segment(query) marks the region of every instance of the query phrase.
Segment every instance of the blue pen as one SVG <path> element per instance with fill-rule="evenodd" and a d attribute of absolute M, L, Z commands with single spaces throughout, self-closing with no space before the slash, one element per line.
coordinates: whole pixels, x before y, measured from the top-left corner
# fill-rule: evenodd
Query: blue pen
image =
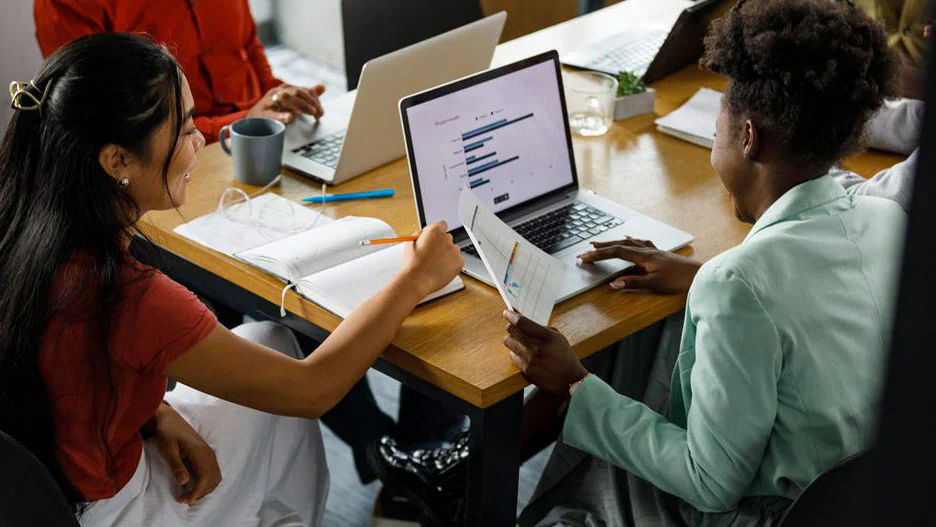
<path fill-rule="evenodd" d="M 303 198 L 303 203 L 320 203 L 338 201 L 344 201 L 362 199 L 382 198 L 387 197 L 393 197 L 395 193 L 394 189 L 384 189 L 380 190 L 354 193 L 328 195 Z"/>

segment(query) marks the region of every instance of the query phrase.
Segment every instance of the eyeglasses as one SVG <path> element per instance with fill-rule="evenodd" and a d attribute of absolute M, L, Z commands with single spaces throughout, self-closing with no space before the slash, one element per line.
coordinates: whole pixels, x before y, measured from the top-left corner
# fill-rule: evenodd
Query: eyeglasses
<path fill-rule="evenodd" d="M 283 176 L 277 176 L 268 185 L 249 195 L 241 189 L 233 187 L 225 189 L 220 196 L 216 213 L 227 220 L 260 229 L 268 237 L 272 240 L 316 227 L 320 221 L 323 204 L 318 206 L 314 220 L 310 221 L 307 214 L 300 213 L 306 208 L 302 205 L 286 199 L 276 199 L 258 203 L 256 199 L 280 181 Z M 321 196 L 326 195 L 326 185 L 322 184 Z"/>

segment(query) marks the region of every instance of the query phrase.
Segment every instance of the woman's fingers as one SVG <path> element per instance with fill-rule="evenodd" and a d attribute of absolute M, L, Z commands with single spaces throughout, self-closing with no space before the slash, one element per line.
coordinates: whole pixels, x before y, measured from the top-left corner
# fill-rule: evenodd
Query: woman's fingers
<path fill-rule="evenodd" d="M 629 275 L 618 277 L 609 284 L 613 289 L 622 290 L 656 290 L 658 287 L 659 275 L 655 273 L 641 275 Z"/>
<path fill-rule="evenodd" d="M 515 364 L 522 370 L 526 369 L 522 366 L 531 360 L 533 352 L 519 339 L 507 334 L 504 338 L 504 345 L 522 362 L 518 363 L 515 359 Z"/>
<path fill-rule="evenodd" d="M 620 245 L 617 245 L 595 249 L 597 250 L 587 252 L 581 255 L 582 262 L 589 263 L 611 259 L 619 259 L 629 261 L 639 265 L 645 264 L 653 255 L 656 251 L 655 249 L 628 247 Z"/>
<path fill-rule="evenodd" d="M 644 248 L 656 248 L 655 244 L 649 240 L 633 238 L 627 235 L 624 240 L 620 240 L 601 242 L 592 242 L 593 247 L 597 249 L 618 246 L 626 246 Z"/>
<path fill-rule="evenodd" d="M 549 329 L 540 325 L 512 310 L 505 310 L 503 315 L 507 321 L 524 335 L 535 338 L 544 338 L 550 335 Z"/>
<path fill-rule="evenodd" d="M 310 100 L 311 98 L 304 92 L 295 88 L 282 89 L 278 94 L 278 103 L 281 109 L 297 113 L 302 113 L 318 117 L 319 111 L 315 105 Z"/>
<path fill-rule="evenodd" d="M 189 472 L 182 459 L 178 443 L 175 441 L 166 441 L 163 446 L 162 452 L 165 459 L 169 465 L 178 484 L 183 485 L 187 484 L 190 478 Z"/>
<path fill-rule="evenodd" d="M 191 448 L 186 452 L 193 471 L 195 474 L 195 484 L 192 490 L 181 497 L 183 502 L 193 505 L 213 490 L 221 482 L 221 474 L 215 453 L 209 446 Z"/>

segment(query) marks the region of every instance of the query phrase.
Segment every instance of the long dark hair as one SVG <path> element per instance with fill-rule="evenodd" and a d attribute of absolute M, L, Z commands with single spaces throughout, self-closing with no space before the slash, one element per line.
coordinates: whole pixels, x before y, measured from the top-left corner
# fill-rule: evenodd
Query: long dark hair
<path fill-rule="evenodd" d="M 94 321 L 93 342 L 89 343 L 94 381 L 115 390 L 110 373 L 109 329 L 114 307 L 121 297 L 121 269 L 129 262 L 125 242 L 139 217 L 139 209 L 128 193 L 107 174 L 98 160 L 103 146 L 116 144 L 146 159 L 154 154 L 149 150 L 155 131 L 168 120 L 175 130 L 172 145 L 177 145 L 182 121 L 182 76 L 176 62 L 169 53 L 143 36 L 106 32 L 77 39 L 50 56 L 28 88 L 37 100 L 45 97 L 39 110 L 15 112 L 0 146 L 0 314 L 0 428 L 30 449 L 48 468 L 77 514 L 81 512 L 85 500 L 64 474 L 57 457 L 53 408 L 40 368 L 39 353 L 49 321 L 78 301 L 94 308 L 79 315 Z M 78 252 L 90 259 L 83 275 L 59 281 L 64 264 Z M 112 396 L 99 410 L 101 447 L 110 463 L 114 458 L 103 439 L 115 404 Z M 163 162 L 163 179 L 168 192 L 167 173 L 175 148 Z"/>

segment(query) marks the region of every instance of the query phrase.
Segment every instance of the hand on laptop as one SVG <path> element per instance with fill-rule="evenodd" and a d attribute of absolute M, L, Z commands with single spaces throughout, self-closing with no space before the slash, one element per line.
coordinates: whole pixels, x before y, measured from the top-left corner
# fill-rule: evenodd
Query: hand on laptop
<path fill-rule="evenodd" d="M 631 262 L 636 265 L 637 274 L 621 276 L 611 282 L 611 288 L 622 290 L 647 290 L 667 294 L 682 293 L 688 291 L 695 276 L 702 264 L 696 260 L 667 251 L 661 251 L 649 240 L 639 240 L 629 237 L 625 240 L 606 242 L 592 242 L 596 250 L 585 253 L 581 256 L 582 263 L 590 263 L 615 258 Z"/>
<path fill-rule="evenodd" d="M 248 117 L 262 117 L 274 119 L 287 124 L 291 123 L 299 114 L 308 114 L 319 120 L 324 114 L 324 110 L 319 98 L 325 91 L 324 85 L 318 85 L 312 88 L 304 88 L 283 84 L 268 91 L 248 112 Z"/>

